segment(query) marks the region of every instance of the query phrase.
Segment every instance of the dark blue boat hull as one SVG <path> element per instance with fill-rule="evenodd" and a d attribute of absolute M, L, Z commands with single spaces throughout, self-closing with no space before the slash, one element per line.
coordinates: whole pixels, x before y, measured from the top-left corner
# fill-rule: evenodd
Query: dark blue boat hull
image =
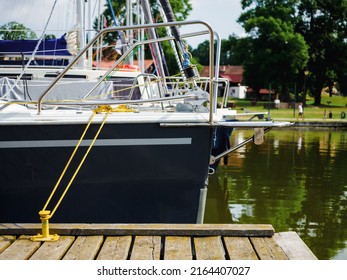
<path fill-rule="evenodd" d="M 156 123 L 151 124 L 106 124 L 59 207 L 50 222 L 69 223 L 196 223 L 198 213 L 200 192 L 205 186 L 208 171 L 212 129 L 207 126 L 183 127 L 162 127 Z M 87 125 L 0 125 L 0 155 L 2 162 L 0 170 L 0 223 L 23 223 L 40 222 L 38 212 L 42 209 L 71 155 L 78 140 Z M 60 195 L 69 182 L 89 146 L 90 141 L 80 147 L 47 210 L 52 210 Z M 99 126 L 91 127 L 84 139 L 92 139 Z"/>

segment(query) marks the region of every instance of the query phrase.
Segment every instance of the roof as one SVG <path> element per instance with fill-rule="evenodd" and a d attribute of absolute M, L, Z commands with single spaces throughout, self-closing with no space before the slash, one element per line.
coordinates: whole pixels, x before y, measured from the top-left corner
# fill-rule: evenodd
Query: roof
<path fill-rule="evenodd" d="M 260 89 L 259 92 L 259 94 L 269 94 L 269 90 L 267 89 Z M 276 92 L 273 90 L 271 90 L 271 94 L 274 94 Z"/>
<path fill-rule="evenodd" d="M 221 78 L 225 78 L 229 80 L 230 82 L 235 83 L 242 83 L 243 77 L 243 71 L 244 71 L 242 66 L 237 66 L 229 65 L 225 66 L 225 65 L 219 67 L 219 75 Z M 200 71 L 200 76 L 205 77 L 209 76 L 209 66 L 204 66 L 201 72 Z"/>

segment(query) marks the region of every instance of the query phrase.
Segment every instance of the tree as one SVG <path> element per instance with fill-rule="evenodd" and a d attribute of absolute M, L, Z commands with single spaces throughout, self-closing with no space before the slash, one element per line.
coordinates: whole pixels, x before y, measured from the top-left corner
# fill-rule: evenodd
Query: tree
<path fill-rule="evenodd" d="M 30 29 L 25 27 L 23 24 L 13 21 L 1 26 L 0 27 L 0 39 L 5 40 L 19 40 L 32 39 L 36 39 L 36 34 Z"/>
<path fill-rule="evenodd" d="M 260 0 L 256 1 L 246 0 L 242 1 L 243 8 L 252 7 L 239 17 L 239 21 L 249 35 L 248 39 L 240 42 L 246 42 L 248 56 L 243 55 L 244 59 L 243 64 L 245 71 L 245 79 L 248 85 L 256 89 L 263 87 L 267 88 L 270 84 L 277 92 L 281 93 L 281 99 L 286 102 L 290 101 L 289 88 L 290 83 L 295 79 L 299 71 L 304 69 L 308 61 L 308 47 L 302 35 L 295 31 L 295 26 L 294 11 L 293 5 L 298 1 L 294 0 L 285 0 L 281 1 L 269 0 Z"/>
<path fill-rule="evenodd" d="M 221 44 L 220 65 L 239 65 L 243 61 L 240 57 L 240 53 L 238 49 L 238 40 L 237 36 L 233 34 L 228 37 L 228 39 L 221 39 Z M 194 58 L 201 64 L 206 66 L 209 65 L 209 41 L 205 39 L 205 41 L 199 44 L 195 50 L 194 48 L 191 52 Z M 216 48 L 216 43 L 214 45 Z M 216 56 L 216 51 L 215 54 Z"/>
<path fill-rule="evenodd" d="M 335 43 L 335 47 L 336 49 L 334 63 L 336 71 L 335 72 L 337 76 L 336 83 L 334 84 L 340 93 L 344 95 L 345 96 L 347 96 L 347 48 L 346 41 L 344 40 L 339 40 L 339 42 Z"/>
<path fill-rule="evenodd" d="M 56 39 L 56 36 L 53 34 L 45 34 L 44 37 L 45 40 L 54 39 Z"/>
<path fill-rule="evenodd" d="M 228 39 L 222 39 L 221 42 L 221 51 L 220 64 L 223 65 L 240 65 L 242 61 L 240 49 L 238 47 L 239 38 L 234 34 L 230 35 L 229 35 Z"/>
<path fill-rule="evenodd" d="M 314 97 L 314 104 L 318 106 L 321 102 L 321 93 L 323 88 L 328 87 L 331 95 L 333 85 L 337 87 L 346 94 L 347 92 L 346 78 L 347 74 L 346 56 L 347 40 L 347 0 L 284 0 L 280 1 L 276 0 L 242 0 L 243 9 L 250 8 L 240 16 L 239 21 L 243 23 L 245 28 L 249 32 L 252 37 L 261 31 L 259 19 L 263 15 L 267 20 L 271 16 L 281 20 L 294 28 L 294 34 L 301 34 L 308 48 L 309 59 L 306 66 L 297 68 L 298 73 L 297 78 L 297 82 L 302 85 L 303 93 L 303 101 L 305 104 L 306 94 L 306 88 Z M 278 64 L 277 70 L 282 71 L 282 65 Z M 252 30 L 248 25 L 255 21 Z M 299 47 L 296 44 L 291 47 Z M 258 45 L 257 48 L 262 47 Z"/>
<path fill-rule="evenodd" d="M 205 41 L 198 45 L 196 49 L 195 49 L 191 52 L 193 57 L 195 57 L 199 62 L 201 64 L 206 66 L 209 65 L 209 42 L 210 41 L 206 40 Z"/>
<path fill-rule="evenodd" d="M 346 42 L 347 32 L 347 0 L 301 0 L 298 6 L 298 14 L 297 29 L 304 37 L 310 48 L 310 59 L 308 65 L 308 69 L 310 73 L 308 86 L 315 99 L 313 104 L 318 105 L 321 103 L 321 92 L 324 87 L 330 87 L 335 82 L 346 94 L 346 79 L 347 73 L 346 56 L 347 40 Z"/>
<path fill-rule="evenodd" d="M 243 11 L 238 20 L 242 24 L 249 36 L 242 38 L 229 37 L 222 45 L 221 63 L 244 65 L 244 80 L 256 91 L 262 87 L 266 87 L 271 83 L 273 88 L 282 93 L 282 100 L 289 101 L 289 84 L 296 84 L 302 95 L 303 102 L 305 103 L 306 91 L 313 95 L 315 105 L 319 105 L 321 101 L 321 95 L 322 89 L 328 87 L 331 95 L 333 86 L 337 88 L 343 94 L 347 96 L 347 0 L 241 0 Z M 193 52 L 200 62 L 207 65 L 208 50 L 204 42 Z"/>
<path fill-rule="evenodd" d="M 126 0 L 111 0 L 112 10 L 110 7 L 108 1 L 105 5 L 105 9 L 103 13 L 104 21 L 99 21 L 102 22 L 102 26 L 98 26 L 98 21 L 96 18 L 94 25 L 95 30 L 99 30 L 106 26 L 112 26 L 117 25 L 119 26 L 126 25 L 126 15 L 127 11 Z M 175 17 L 177 21 L 185 20 L 189 14 L 192 9 L 192 7 L 189 0 L 169 0 L 172 7 Z M 150 3 L 154 20 L 155 21 L 160 21 L 160 17 L 159 8 L 157 0 L 150 0 Z M 104 39 L 109 42 L 116 42 L 118 38 L 118 34 L 108 35 L 108 37 Z M 137 22 L 137 14 L 133 13 L 133 22 Z"/>

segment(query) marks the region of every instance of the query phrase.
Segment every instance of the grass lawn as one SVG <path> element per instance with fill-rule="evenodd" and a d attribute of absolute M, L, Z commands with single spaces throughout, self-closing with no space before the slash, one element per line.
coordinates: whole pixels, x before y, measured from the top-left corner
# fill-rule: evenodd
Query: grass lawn
<path fill-rule="evenodd" d="M 339 96 L 335 95 L 331 97 L 322 95 L 321 105 L 317 106 L 313 105 L 314 101 L 314 98 L 308 98 L 306 102 L 306 107 L 304 108 L 304 112 L 305 120 L 309 121 L 309 119 L 323 119 L 324 115 L 324 111 L 326 111 L 327 119 L 329 119 L 329 113 L 332 112 L 332 119 L 341 120 L 341 113 L 345 111 L 346 115 L 345 120 L 347 120 L 347 97 Z M 268 101 L 258 101 L 256 105 L 252 105 L 251 100 L 232 99 L 235 102 L 236 106 L 234 109 L 236 109 L 238 113 L 245 111 L 264 112 L 268 112 Z M 283 109 L 278 109 L 270 108 L 270 114 L 272 119 L 280 118 L 281 119 L 288 119 L 297 118 L 298 110 L 296 106 L 295 111 L 295 117 L 293 108 Z"/>

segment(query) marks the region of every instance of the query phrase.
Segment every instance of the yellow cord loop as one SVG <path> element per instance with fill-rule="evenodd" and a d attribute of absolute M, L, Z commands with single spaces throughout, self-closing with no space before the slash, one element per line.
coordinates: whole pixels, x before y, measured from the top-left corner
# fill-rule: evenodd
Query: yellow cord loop
<path fill-rule="evenodd" d="M 110 113 L 113 108 L 109 107 L 111 108 L 105 107 L 95 109 L 81 137 L 76 146 L 65 167 L 57 182 L 52 191 L 46 203 L 43 208 L 39 213 L 42 224 L 42 234 L 38 234 L 35 236 L 31 237 L 31 240 L 36 241 L 56 241 L 60 238 L 57 234 L 51 235 L 49 233 L 49 219 L 53 216 L 66 194 L 73 182 L 79 171 L 86 159 L 90 151 L 97 139 Z M 66 173 L 75 155 L 87 132 L 96 114 L 102 112 L 106 112 L 106 115 L 103 120 L 99 128 L 85 154 L 79 164 L 70 180 L 55 206 L 52 212 L 46 209 L 58 187 Z"/>
<path fill-rule="evenodd" d="M 93 111 L 96 113 L 111 112 L 136 112 L 136 110 L 129 107 L 128 105 L 123 104 L 118 106 L 115 108 L 110 107 L 112 106 L 106 105 L 101 105 Z"/>
<path fill-rule="evenodd" d="M 118 107 L 112 110 L 112 112 L 135 112 L 137 111 L 131 108 L 127 105 L 119 105 Z"/>

